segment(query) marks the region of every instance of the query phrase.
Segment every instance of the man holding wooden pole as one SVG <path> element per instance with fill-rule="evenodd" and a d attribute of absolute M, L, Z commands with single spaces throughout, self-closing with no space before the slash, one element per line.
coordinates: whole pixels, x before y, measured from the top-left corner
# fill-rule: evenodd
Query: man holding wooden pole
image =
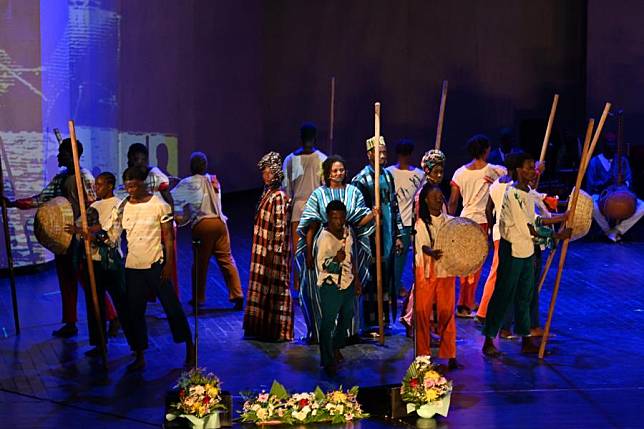
<path fill-rule="evenodd" d="M 377 148 L 375 138 L 371 138 L 366 141 L 366 147 L 369 164 L 353 178 L 352 183 L 361 191 L 367 207 L 379 208 L 380 218 L 375 236 L 371 236 L 371 246 L 373 258 L 369 271 L 371 277 L 363 289 L 364 323 L 364 329 L 370 330 L 381 324 L 388 324 L 391 320 L 395 320 L 397 300 L 393 293 L 394 289 L 394 269 L 396 252 L 400 252 L 402 248 L 401 233 L 403 226 L 398 207 L 393 176 L 382 167 L 386 162 L 386 145 L 383 137 L 379 136 Z M 379 316 L 378 305 L 378 271 L 381 271 L 382 300 L 383 314 Z M 394 318 L 390 320 L 389 313 L 390 307 Z M 376 183 L 376 170 L 380 180 Z M 380 334 L 383 334 L 384 329 L 380 329 Z"/>

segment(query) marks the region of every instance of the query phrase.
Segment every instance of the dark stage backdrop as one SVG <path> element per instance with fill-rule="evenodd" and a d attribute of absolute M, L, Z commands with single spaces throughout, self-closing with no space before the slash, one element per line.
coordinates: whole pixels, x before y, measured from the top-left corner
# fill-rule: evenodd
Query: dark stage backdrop
<path fill-rule="evenodd" d="M 322 132 L 321 147 L 325 149 L 328 129 L 329 80 L 332 75 L 337 78 L 335 149 L 347 157 L 353 173 L 365 162 L 364 140 L 373 134 L 373 101 L 382 101 L 382 133 L 390 144 L 389 153 L 393 161 L 393 143 L 404 136 L 415 139 L 419 153 L 433 147 L 440 93 L 441 81 L 448 78 L 449 86 L 444 133 L 444 147 L 448 160 L 447 175 L 468 159 L 463 147 L 468 136 L 482 132 L 497 140 L 499 127 L 513 127 L 518 137 L 523 120 L 543 121 L 547 117 L 554 91 L 561 94 L 557 123 L 558 128 L 578 131 L 584 115 L 585 1 L 423 1 L 419 0 L 302 2 L 285 0 L 264 2 L 263 63 L 265 145 L 286 153 L 296 145 L 299 122 L 310 119 L 317 122 Z M 545 123 L 539 132 L 539 146 L 545 130 Z"/>

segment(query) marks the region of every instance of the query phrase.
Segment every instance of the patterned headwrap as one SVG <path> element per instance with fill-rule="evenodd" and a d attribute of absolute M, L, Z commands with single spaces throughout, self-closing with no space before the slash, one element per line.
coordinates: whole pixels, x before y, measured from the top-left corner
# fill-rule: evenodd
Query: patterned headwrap
<path fill-rule="evenodd" d="M 437 149 L 433 149 L 426 152 L 423 156 L 421 162 L 421 166 L 429 171 L 431 171 L 435 166 L 439 164 L 443 164 L 445 160 L 445 156 L 443 152 Z"/>
<path fill-rule="evenodd" d="M 366 147 L 367 151 L 374 149 L 375 145 L 375 136 L 366 140 Z M 386 146 L 385 141 L 383 136 L 380 136 L 379 140 L 380 146 Z"/>
<path fill-rule="evenodd" d="M 267 166 L 273 175 L 273 182 L 270 184 L 273 186 L 281 184 L 284 178 L 284 174 L 282 168 L 282 158 L 280 154 L 274 151 L 266 154 L 261 159 L 257 164 L 260 170 L 264 170 Z"/>

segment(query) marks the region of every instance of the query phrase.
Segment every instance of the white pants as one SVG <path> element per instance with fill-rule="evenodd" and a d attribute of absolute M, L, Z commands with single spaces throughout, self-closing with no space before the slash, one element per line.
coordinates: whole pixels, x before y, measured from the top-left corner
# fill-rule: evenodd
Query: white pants
<path fill-rule="evenodd" d="M 635 213 L 630 217 L 617 223 L 614 229 L 619 235 L 623 235 L 632 227 L 633 227 L 644 214 L 644 202 L 637 198 L 637 204 Z M 608 234 L 611 230 L 611 228 L 608 220 L 601 212 L 599 206 L 599 201 L 600 195 L 596 194 L 592 196 L 594 204 L 593 217 L 604 233 Z"/>

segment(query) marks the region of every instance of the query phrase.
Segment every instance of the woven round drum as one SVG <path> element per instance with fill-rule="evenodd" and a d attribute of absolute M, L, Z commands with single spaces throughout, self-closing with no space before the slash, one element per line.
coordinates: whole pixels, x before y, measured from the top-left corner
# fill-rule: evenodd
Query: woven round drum
<path fill-rule="evenodd" d="M 568 227 L 572 228 L 572 232 L 571 241 L 579 239 L 585 236 L 589 232 L 592 223 L 593 209 L 593 200 L 591 196 L 584 191 L 580 190 L 572 226 L 568 224 Z M 569 201 L 568 209 L 570 209 L 570 203 L 572 199 L 572 192 Z"/>
<path fill-rule="evenodd" d="M 64 227 L 68 224 L 74 224 L 74 218 L 71 205 L 67 199 L 63 197 L 55 197 L 42 205 L 37 210 L 34 222 L 34 233 L 39 243 L 46 248 L 55 254 L 64 254 L 69 247 L 72 239 L 72 234 L 65 232 Z"/>
<path fill-rule="evenodd" d="M 434 245 L 436 249 L 442 251 L 441 264 L 448 274 L 455 276 L 466 276 L 475 272 L 483 265 L 488 253 L 488 245 L 486 235 L 477 223 L 469 219 L 460 217 L 456 217 L 447 222 L 438 232 Z"/>

